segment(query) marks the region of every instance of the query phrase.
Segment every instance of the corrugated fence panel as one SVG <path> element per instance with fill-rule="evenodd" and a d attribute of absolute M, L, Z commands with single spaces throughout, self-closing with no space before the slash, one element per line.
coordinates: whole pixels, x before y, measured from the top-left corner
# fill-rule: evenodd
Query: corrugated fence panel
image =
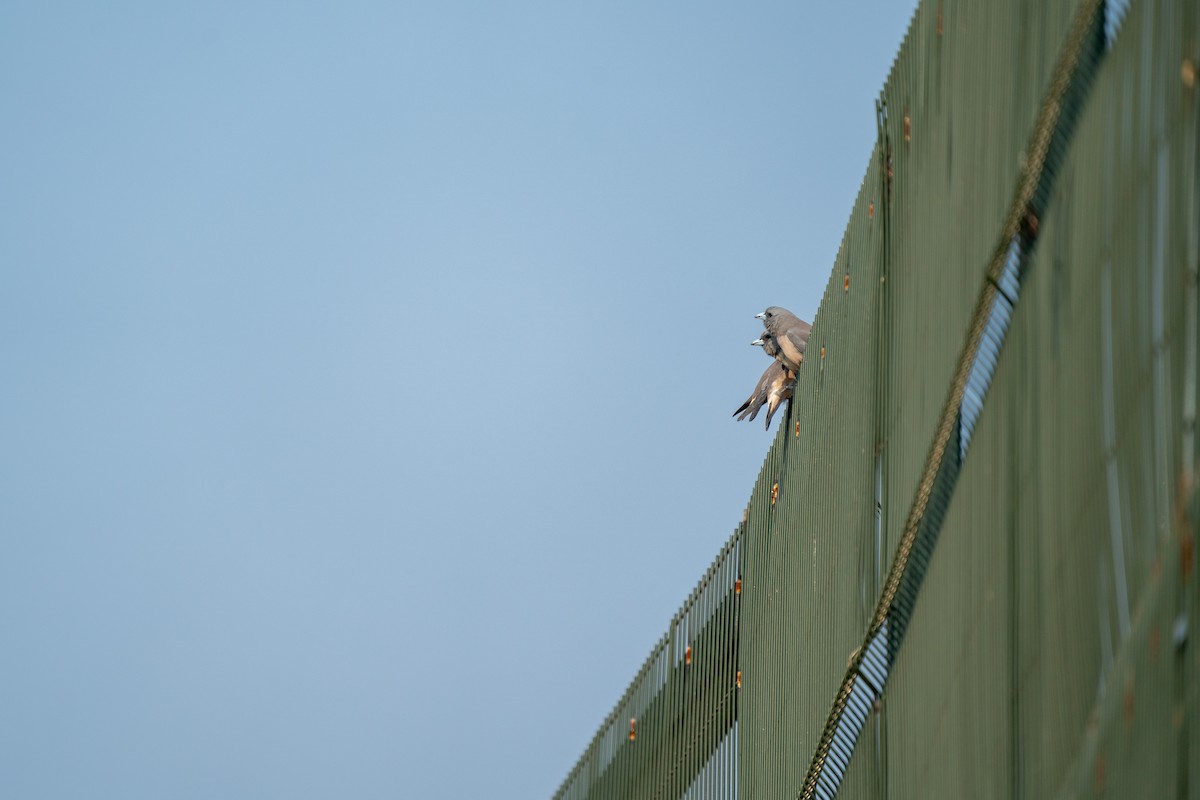
<path fill-rule="evenodd" d="M 872 210 L 879 184 L 879 160 L 874 159 L 866 175 L 814 325 L 805 360 L 798 373 L 794 404 L 778 446 L 778 501 L 754 503 L 746 537 L 748 576 L 745 590 L 741 644 L 744 681 L 739 725 L 741 769 L 738 793 L 744 797 L 777 797 L 792 792 L 802 778 L 832 691 L 836 688 L 844 664 L 827 654 L 852 652 L 869 611 L 864 601 L 877 591 L 875 574 L 874 505 L 876 339 L 881 231 Z"/>
<path fill-rule="evenodd" d="M 893 550 L 902 533 L 983 275 L 1011 199 L 1032 125 L 1072 14 L 1067 4 L 959 2 L 923 4 L 913 29 L 925 34 L 907 42 L 883 92 L 889 111 L 886 134 L 895 154 L 895 194 L 889 208 L 893 232 L 888 273 L 892 381 L 887 387 L 888 426 L 885 444 L 889 542 Z M 1001 527 L 1000 534 L 940 543 L 935 569 L 951 559 L 955 566 L 945 577 L 929 578 L 886 701 L 888 788 L 898 796 L 1005 796 L 1011 794 L 1012 737 L 995 736 L 998 720 L 1007 725 L 1012 666 L 1007 655 L 1011 623 L 1009 513 L 1002 493 L 1010 476 L 992 474 L 993 490 L 973 510 L 952 513 L 945 526 Z M 1003 437 L 1003 430 L 984 425 L 975 435 L 976 446 Z M 1025 30 L 1027 36 L 999 37 L 998 31 Z"/>
<path fill-rule="evenodd" d="M 975 2 L 923 2 L 882 94 L 887 111 L 886 134 L 892 162 L 891 201 L 884 208 L 890 233 L 888 264 L 890 374 L 885 448 L 888 508 L 888 539 L 892 550 L 898 542 L 966 330 L 980 282 L 1011 198 L 1022 156 L 1052 66 L 1070 19 L 1070 5 L 1038 2 L 999 3 Z M 1035 31 L 1031 40 L 998 36 L 998 31 Z"/>
<path fill-rule="evenodd" d="M 1195 364 L 1195 329 L 1188 335 L 1187 296 L 1194 293 L 1195 259 L 1186 252 L 1198 222 L 1189 204 L 1196 191 L 1194 101 L 1183 89 L 1184 41 L 1195 42 L 1194 12 L 1180 3 L 1135 3 L 1100 73 L 1040 229 L 1038 246 L 1005 349 L 925 583 L 916 615 L 888 692 L 890 791 L 897 796 L 1076 796 L 1167 797 L 1197 780 L 1182 731 L 1196 722 L 1195 663 L 1173 644 L 1183 631 L 1181 543 L 1194 537 L 1196 517 L 1177 510 L 1191 495 L 1179 493 L 1189 363 Z"/>

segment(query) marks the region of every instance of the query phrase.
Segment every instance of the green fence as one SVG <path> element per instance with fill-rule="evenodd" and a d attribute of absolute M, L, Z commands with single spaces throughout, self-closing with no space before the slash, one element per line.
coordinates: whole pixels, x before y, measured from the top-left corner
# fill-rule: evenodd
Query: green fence
<path fill-rule="evenodd" d="M 1070 3 L 925 0 L 917 11 L 879 100 L 879 137 L 818 313 L 790 413 L 776 436 L 740 525 L 557 792 L 559 798 L 673 798 L 1090 796 L 1200 798 L 1200 657 L 1194 547 L 1200 516 L 1195 438 L 1200 250 L 1200 5 L 1193 0 Z"/>

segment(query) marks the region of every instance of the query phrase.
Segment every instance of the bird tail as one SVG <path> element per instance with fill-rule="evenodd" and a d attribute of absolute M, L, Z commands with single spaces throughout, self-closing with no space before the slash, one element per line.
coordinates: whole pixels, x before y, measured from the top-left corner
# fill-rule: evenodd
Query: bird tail
<path fill-rule="evenodd" d="M 766 422 L 766 429 L 769 429 L 771 418 L 782 404 L 784 398 L 780 398 L 778 402 L 769 409 L 769 411 Z M 793 400 L 792 396 L 789 394 L 786 398 L 788 406 L 788 414 L 785 414 L 785 419 L 790 413 L 791 407 Z"/>

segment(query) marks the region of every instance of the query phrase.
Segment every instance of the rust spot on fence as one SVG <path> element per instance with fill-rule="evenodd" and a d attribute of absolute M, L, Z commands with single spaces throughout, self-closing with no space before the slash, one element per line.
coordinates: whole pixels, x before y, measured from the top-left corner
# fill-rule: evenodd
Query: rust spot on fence
<path fill-rule="evenodd" d="M 1131 675 L 1126 678 L 1122 699 L 1122 718 L 1124 723 L 1127 727 L 1132 724 L 1134 715 L 1135 698 L 1134 677 Z"/>
<path fill-rule="evenodd" d="M 1184 582 L 1189 581 L 1192 574 L 1194 566 L 1194 539 L 1191 533 L 1187 532 L 1181 537 L 1180 544 L 1180 568 Z"/>

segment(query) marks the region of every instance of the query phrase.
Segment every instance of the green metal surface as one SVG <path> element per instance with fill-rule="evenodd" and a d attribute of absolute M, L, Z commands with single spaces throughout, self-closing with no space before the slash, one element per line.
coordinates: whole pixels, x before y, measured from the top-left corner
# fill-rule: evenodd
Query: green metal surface
<path fill-rule="evenodd" d="M 1188 583 L 1179 563 L 1181 548 L 1194 539 L 1197 517 L 1175 511 L 1190 503 L 1194 452 L 1185 457 L 1195 421 L 1183 400 L 1196 389 L 1195 253 L 1188 250 L 1197 233 L 1196 96 L 1181 79 L 1181 64 L 1196 54 L 1195 4 L 1136 2 L 1101 66 L 1040 228 L 1038 248 L 902 654 L 887 693 L 888 795 L 907 796 L 1197 796 L 1200 762 L 1180 752 L 1197 720 L 1195 656 L 1171 644 L 1175 623 L 1195 625 L 1195 609 L 1184 616 Z M 1109 742 L 1108 753 L 1090 740 Z"/>
<path fill-rule="evenodd" d="M 1200 6 L 1192 0 L 1134 1 L 1123 18 L 1114 4 L 1100 5 L 1109 39 L 1083 105 L 1054 108 L 1056 71 L 1083 3 L 925 0 L 917 12 L 879 99 L 879 137 L 822 300 L 790 409 L 766 458 L 741 525 L 687 601 L 555 796 L 559 798 L 778 798 L 797 796 L 829 748 L 844 689 L 890 589 L 885 584 L 913 520 L 981 290 L 988 266 L 1013 230 L 1036 243 L 977 427 L 971 436 L 901 648 L 897 637 L 885 693 L 866 719 L 838 792 L 841 797 L 1200 797 L 1200 607 L 1194 551 L 1200 517 L 1195 426 L 1200 350 L 1197 317 L 1200 258 Z M 1050 154 L 1058 173 L 1032 224 L 1018 201 L 1037 146 L 1038 120 L 1061 113 L 1074 125 L 1064 147 Z"/>

